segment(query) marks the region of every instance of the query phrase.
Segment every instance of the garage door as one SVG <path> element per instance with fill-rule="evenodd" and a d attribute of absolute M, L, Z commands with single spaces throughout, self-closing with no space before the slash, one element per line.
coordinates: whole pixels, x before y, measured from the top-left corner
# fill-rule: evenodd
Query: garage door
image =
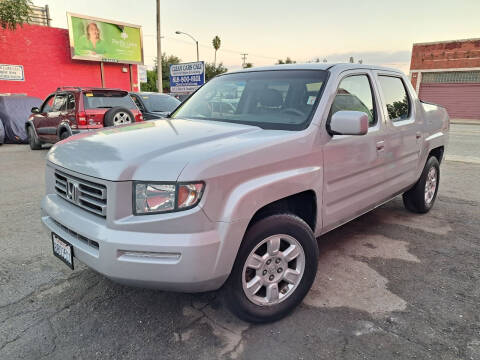
<path fill-rule="evenodd" d="M 480 119 L 480 72 L 476 71 L 470 72 L 451 72 L 423 73 L 420 86 L 419 97 L 423 101 L 435 103 L 444 106 L 447 110 L 451 119 L 452 118 Z"/>

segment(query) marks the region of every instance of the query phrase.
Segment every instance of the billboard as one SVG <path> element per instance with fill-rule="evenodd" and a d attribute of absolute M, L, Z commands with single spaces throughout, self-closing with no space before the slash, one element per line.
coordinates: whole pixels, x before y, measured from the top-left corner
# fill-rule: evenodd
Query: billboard
<path fill-rule="evenodd" d="M 101 19 L 71 13 L 67 13 L 70 47 L 72 59 L 96 61 L 111 62 L 130 64 L 143 64 L 142 32 L 140 26 Z"/>
<path fill-rule="evenodd" d="M 198 62 L 184 63 L 180 64 L 170 65 L 170 92 L 175 93 L 190 93 L 196 90 L 205 83 L 205 66 L 203 60 Z"/>

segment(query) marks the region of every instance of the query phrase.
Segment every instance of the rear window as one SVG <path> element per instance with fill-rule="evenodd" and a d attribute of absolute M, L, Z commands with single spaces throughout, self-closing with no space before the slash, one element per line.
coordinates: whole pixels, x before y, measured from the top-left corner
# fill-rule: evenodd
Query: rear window
<path fill-rule="evenodd" d="M 132 110 L 136 110 L 137 108 L 135 104 L 127 92 L 113 91 L 90 91 L 84 93 L 84 105 L 85 109 L 92 109 L 111 108 L 120 106 Z"/>

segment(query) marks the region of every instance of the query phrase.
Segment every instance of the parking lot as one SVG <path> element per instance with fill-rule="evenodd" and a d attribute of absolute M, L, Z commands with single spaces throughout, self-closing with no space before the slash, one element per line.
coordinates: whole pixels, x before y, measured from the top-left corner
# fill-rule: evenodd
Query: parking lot
<path fill-rule="evenodd" d="M 320 248 L 319 269 L 312 289 L 302 305 L 286 318 L 274 324 L 252 325 L 238 320 L 225 309 L 219 292 L 200 294 L 182 294 L 125 287 L 106 279 L 78 263 L 73 272 L 52 255 L 50 236 L 41 225 L 39 204 L 44 192 L 44 171 L 46 150 L 34 151 L 23 145 L 2 145 L 0 152 L 0 359 L 130 358 L 161 359 L 173 358 L 210 359 L 480 359 L 480 125 L 452 125 L 451 143 L 442 166 L 439 195 L 433 211 L 425 215 L 415 215 L 405 211 L 400 197 L 318 239 Z"/>

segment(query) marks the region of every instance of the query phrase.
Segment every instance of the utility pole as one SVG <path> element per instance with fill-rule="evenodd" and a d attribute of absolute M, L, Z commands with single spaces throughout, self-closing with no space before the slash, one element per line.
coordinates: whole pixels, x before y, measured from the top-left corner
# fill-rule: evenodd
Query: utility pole
<path fill-rule="evenodd" d="M 241 54 L 241 56 L 243 60 L 242 67 L 245 68 L 246 63 L 246 59 L 248 54 L 244 53 L 245 54 Z"/>
<path fill-rule="evenodd" d="M 157 34 L 157 86 L 158 92 L 162 93 L 163 91 L 162 76 L 162 62 L 161 41 L 161 36 L 160 15 L 160 0 L 156 0 L 156 12 Z"/>

